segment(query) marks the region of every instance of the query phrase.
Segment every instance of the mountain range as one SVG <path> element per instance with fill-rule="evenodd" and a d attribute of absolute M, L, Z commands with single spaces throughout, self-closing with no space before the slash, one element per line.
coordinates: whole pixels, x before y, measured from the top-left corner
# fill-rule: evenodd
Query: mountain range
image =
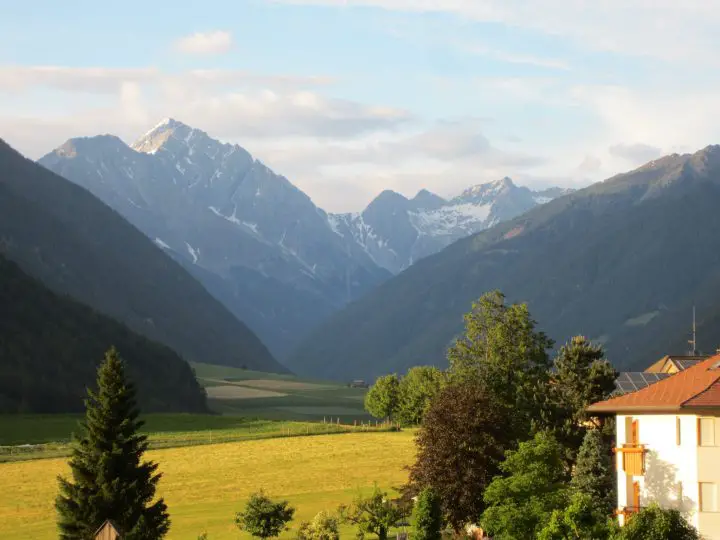
<path fill-rule="evenodd" d="M 702 350 L 713 351 L 720 343 L 720 272 L 720 213 L 720 146 L 710 146 L 694 154 L 674 154 L 651 162 L 636 170 L 563 196 L 477 234 L 457 241 L 437 254 L 426 257 L 331 318 L 306 338 L 286 364 L 298 373 L 342 379 L 361 377 L 370 378 L 384 373 L 401 372 L 416 364 L 443 364 L 447 348 L 463 330 L 463 314 L 471 309 L 471 303 L 485 292 L 500 289 L 512 301 L 526 301 L 540 328 L 559 343 L 581 333 L 604 345 L 609 359 L 620 369 L 641 368 L 668 353 L 680 354 L 687 350 L 693 305 L 698 313 L 698 341 Z"/>
<path fill-rule="evenodd" d="M 287 358 L 298 342 L 321 322 L 421 258 L 438 251 L 458 239 L 515 216 L 563 193 L 558 188 L 538 193 L 514 185 L 510 179 L 474 187 L 449 202 L 424 190 L 411 200 L 391 191 L 382 192 L 361 214 L 327 214 L 284 176 L 278 175 L 239 146 L 219 142 L 202 131 L 167 118 L 130 145 L 111 135 L 71 139 L 39 160 L 40 164 L 83 187 L 120 213 L 183 266 L 237 317 L 246 323 L 279 358 Z"/>
<path fill-rule="evenodd" d="M 260 370 L 280 372 L 286 371 L 273 357 L 257 337 L 203 288 L 189 273 L 120 215 L 87 191 L 22 156 L 0 140 L 0 254 L 17 264 L 24 272 L 57 294 L 68 296 L 104 315 L 114 318 L 135 332 L 171 348 L 186 360 L 247 367 Z"/>
<path fill-rule="evenodd" d="M 421 190 L 412 200 L 390 190 L 382 192 L 363 212 L 354 214 L 329 214 L 331 228 L 351 246 L 360 246 L 379 266 L 397 274 L 419 260 L 439 251 L 458 240 L 486 229 L 523 213 L 538 205 L 573 191 L 569 189 L 554 188 L 538 191 L 516 186 L 509 177 L 494 182 L 477 185 L 467 189 L 458 196 L 448 201 L 426 190 Z"/>

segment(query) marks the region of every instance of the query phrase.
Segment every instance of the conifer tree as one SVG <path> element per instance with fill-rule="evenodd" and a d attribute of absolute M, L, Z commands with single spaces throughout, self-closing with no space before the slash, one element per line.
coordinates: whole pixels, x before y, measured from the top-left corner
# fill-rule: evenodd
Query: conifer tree
<path fill-rule="evenodd" d="M 576 464 L 573 472 L 571 484 L 576 491 L 589 496 L 597 508 L 606 516 L 611 516 L 616 502 L 616 475 L 612 459 L 611 449 L 605 442 L 599 430 L 589 430 L 586 435 L 578 453 Z"/>
<path fill-rule="evenodd" d="M 602 347 L 594 344 L 583 336 L 575 336 L 561 348 L 553 363 L 552 383 L 549 387 L 551 406 L 550 420 L 546 428 L 551 430 L 560 443 L 566 448 L 571 461 L 575 459 L 577 453 L 583 442 L 587 428 L 589 417 L 586 411 L 588 405 L 608 398 L 615 389 L 615 380 L 618 374 L 609 362 L 605 359 Z"/>
<path fill-rule="evenodd" d="M 148 447 L 146 437 L 137 433 L 143 422 L 138 420 L 139 412 L 136 406 L 134 386 L 126 380 L 124 364 L 115 348 L 111 348 L 105 355 L 105 360 L 98 370 L 97 388 L 95 392 L 88 390 L 85 421 L 81 423 L 83 433 L 73 441 L 73 449 L 70 464 L 73 479 L 58 477 L 60 492 L 56 500 L 60 538 L 64 540 L 81 540 L 91 539 L 96 530 L 108 519 L 117 527 L 124 540 L 154 540 L 162 538 L 169 530 L 170 523 L 164 499 L 153 501 L 161 473 L 156 473 L 157 463 L 142 462 L 142 456 Z"/>
<path fill-rule="evenodd" d="M 442 512 L 439 499 L 431 488 L 425 488 L 419 494 L 414 509 L 415 525 L 413 540 L 440 540 L 441 536 L 442 522 Z"/>

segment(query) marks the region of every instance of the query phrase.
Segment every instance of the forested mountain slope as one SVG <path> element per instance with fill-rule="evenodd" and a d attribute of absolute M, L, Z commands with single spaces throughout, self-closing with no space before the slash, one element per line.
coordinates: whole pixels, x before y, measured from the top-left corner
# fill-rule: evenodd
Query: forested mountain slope
<path fill-rule="evenodd" d="M 123 325 L 71 299 L 57 295 L 21 271 L 19 267 L 0 255 L 0 413 L 25 412 L 67 412 L 82 411 L 86 388 L 93 386 L 97 368 L 110 346 L 115 346 L 126 361 L 129 375 L 137 386 L 139 402 L 144 411 L 206 412 L 205 392 L 198 384 L 188 363 L 167 347 L 153 342 L 131 331 Z"/>
<path fill-rule="evenodd" d="M 446 348 L 463 329 L 462 315 L 470 309 L 472 301 L 488 290 L 501 289 L 511 301 L 526 301 L 542 329 L 558 342 L 580 333 L 604 344 L 609 358 L 619 368 L 642 368 L 664 354 L 685 352 L 693 305 L 697 306 L 701 330 L 699 348 L 712 351 L 720 344 L 720 218 L 720 147 L 712 146 L 691 155 L 672 155 L 535 208 L 526 214 L 451 245 L 443 251 L 421 261 L 338 314 L 305 341 L 287 365 L 301 373 L 337 378 L 370 377 L 420 364 L 444 364 Z"/>
<path fill-rule="evenodd" d="M 87 191 L 25 158 L 0 140 L 0 253 L 19 264 L 24 271 L 43 282 L 53 291 L 70 296 L 89 306 L 122 322 L 135 331 L 169 346 L 188 360 L 247 367 L 268 371 L 283 371 L 259 339 L 220 304 L 185 270 L 126 220 Z"/>

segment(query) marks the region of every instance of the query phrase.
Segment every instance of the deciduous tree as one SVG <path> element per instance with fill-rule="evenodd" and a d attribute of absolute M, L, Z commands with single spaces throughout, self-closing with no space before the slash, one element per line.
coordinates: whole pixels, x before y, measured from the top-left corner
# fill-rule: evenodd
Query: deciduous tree
<path fill-rule="evenodd" d="M 400 508 L 388 498 L 388 495 L 375 486 L 373 493 L 366 498 L 359 495 L 350 506 L 342 505 L 337 509 L 343 522 L 357 526 L 358 530 L 357 536 L 360 540 L 368 534 L 375 534 L 379 540 L 387 540 L 389 531 L 404 517 Z"/>
<path fill-rule="evenodd" d="M 504 295 L 497 290 L 484 295 L 472 305 L 472 309 L 465 317 L 465 332 L 448 351 L 452 380 L 470 380 L 492 390 L 494 398 L 514 413 L 505 420 L 505 428 L 512 431 L 519 440 L 525 438 L 531 431 L 533 421 L 540 416 L 546 405 L 546 394 L 543 390 L 548 382 L 550 362 L 548 352 L 554 344 L 544 333 L 536 330 L 536 323 L 531 317 L 526 304 L 506 304 Z"/>
<path fill-rule="evenodd" d="M 154 500 L 157 485 L 161 477 L 157 471 L 158 464 L 141 460 L 148 447 L 146 436 L 137 434 L 142 425 L 136 405 L 134 386 L 126 379 L 124 362 L 113 347 L 106 353 L 104 362 L 98 370 L 97 391 L 88 391 L 85 420 L 81 425 L 83 434 L 74 441 L 70 464 L 72 479 L 59 477 L 60 493 L 56 500 L 56 506 L 61 539 L 92 538 L 97 529 L 108 519 L 113 521 L 125 540 L 153 540 L 162 538 L 169 531 L 170 521 L 163 499 Z"/>
<path fill-rule="evenodd" d="M 486 487 L 500 471 L 499 464 L 503 460 L 505 450 L 514 444 L 514 439 L 506 425 L 507 411 L 491 398 L 490 391 L 475 382 L 466 381 L 462 383 L 450 384 L 433 400 L 417 436 L 417 459 L 410 472 L 410 487 L 417 491 L 430 487 L 439 498 L 444 517 L 456 532 L 460 532 L 466 523 L 477 521 L 484 509 L 483 494 Z"/>
<path fill-rule="evenodd" d="M 387 419 L 394 419 L 398 412 L 399 408 L 399 378 L 394 374 L 383 376 L 378 378 L 375 383 L 369 390 L 365 397 L 364 403 L 366 411 L 376 418 Z"/>
<path fill-rule="evenodd" d="M 281 532 L 287 529 L 287 525 L 293 518 L 296 509 L 289 506 L 289 501 L 273 502 L 262 490 L 251 495 L 245 507 L 244 511 L 237 513 L 235 523 L 239 529 L 259 538 L 271 538 L 279 536 Z"/>
<path fill-rule="evenodd" d="M 613 538 L 618 529 L 617 522 L 599 509 L 591 496 L 576 491 L 571 496 L 568 506 L 562 509 L 558 509 L 553 512 L 549 521 L 542 529 L 537 536 L 537 540 L 607 540 Z"/>
<path fill-rule="evenodd" d="M 488 506 L 483 514 L 481 522 L 484 529 L 488 531 L 492 537 L 498 540 L 510 540 L 535 538 L 540 531 L 549 521 L 554 511 L 565 507 L 568 500 L 569 492 L 567 483 L 569 475 L 563 456 L 563 448 L 549 432 L 538 432 L 533 439 L 519 444 L 518 450 L 511 450 L 506 453 L 506 460 L 499 465 L 503 476 L 497 476 L 485 490 L 484 499 Z"/>
<path fill-rule="evenodd" d="M 411 368 L 399 382 L 399 399 L 397 419 L 405 425 L 419 425 L 431 401 L 440 391 L 445 384 L 446 376 L 441 370 L 430 366 L 419 366 Z"/>

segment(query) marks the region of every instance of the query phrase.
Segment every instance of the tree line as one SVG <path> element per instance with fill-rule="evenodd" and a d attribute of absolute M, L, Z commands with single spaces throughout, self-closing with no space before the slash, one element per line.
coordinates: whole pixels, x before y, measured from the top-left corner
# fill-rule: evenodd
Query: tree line
<path fill-rule="evenodd" d="M 651 507 L 630 518 L 628 524 L 620 529 L 614 516 L 617 498 L 616 475 L 612 459 L 614 417 L 592 418 L 586 412 L 587 405 L 608 398 L 615 389 L 616 371 L 605 358 L 602 348 L 581 335 L 573 338 L 552 357 L 553 341 L 537 329 L 526 304 L 508 304 L 499 290 L 483 295 L 465 317 L 465 331 L 448 350 L 449 368 L 443 372 L 430 368 L 416 368 L 400 379 L 394 375 L 379 378 L 367 394 L 366 409 L 376 417 L 391 417 L 407 424 L 419 423 L 416 461 L 410 469 L 410 479 L 404 489 L 406 499 L 426 494 L 435 505 L 442 524 L 433 535 L 435 539 L 446 526 L 456 536 L 464 536 L 470 523 L 497 540 L 518 540 L 536 538 L 544 540 L 675 539 L 693 539 L 699 536 L 677 511 Z"/>
<path fill-rule="evenodd" d="M 377 487 L 369 497 L 358 496 L 350 505 L 340 505 L 334 514 L 323 512 L 298 527 L 299 540 L 338 540 L 340 523 L 354 525 L 359 539 L 371 534 L 383 540 L 412 513 L 415 540 L 438 540 L 445 534 L 464 538 L 470 526 L 477 526 L 496 540 L 696 540 L 699 536 L 677 511 L 652 506 L 631 517 L 625 527 L 619 528 L 613 514 L 616 498 L 616 478 L 612 460 L 613 418 L 589 418 L 585 407 L 612 394 L 616 374 L 600 347 L 583 337 L 574 337 L 551 360 L 552 341 L 538 330 L 525 304 L 507 304 L 500 291 L 484 295 L 467 315 L 465 332 L 449 350 L 449 370 L 442 372 L 428 368 L 414 370 L 403 378 L 381 378 L 367 403 L 383 416 L 397 415 L 408 423 L 421 422 L 416 439 L 417 455 L 398 499 L 392 499 Z M 148 440 L 137 432 L 141 426 L 133 385 L 127 380 L 124 363 L 115 350 L 110 350 L 98 373 L 98 390 L 89 393 L 83 433 L 75 442 L 70 464 L 73 479 L 59 478 L 61 492 L 56 501 L 61 539 L 88 538 L 108 518 L 121 529 L 124 540 L 153 540 L 165 537 L 171 522 L 165 502 L 154 495 L 161 476 L 155 463 L 142 461 Z M 259 538 L 274 538 L 286 530 L 296 511 L 285 501 L 274 502 L 261 491 L 254 494 L 234 520 L 239 529 Z"/>

